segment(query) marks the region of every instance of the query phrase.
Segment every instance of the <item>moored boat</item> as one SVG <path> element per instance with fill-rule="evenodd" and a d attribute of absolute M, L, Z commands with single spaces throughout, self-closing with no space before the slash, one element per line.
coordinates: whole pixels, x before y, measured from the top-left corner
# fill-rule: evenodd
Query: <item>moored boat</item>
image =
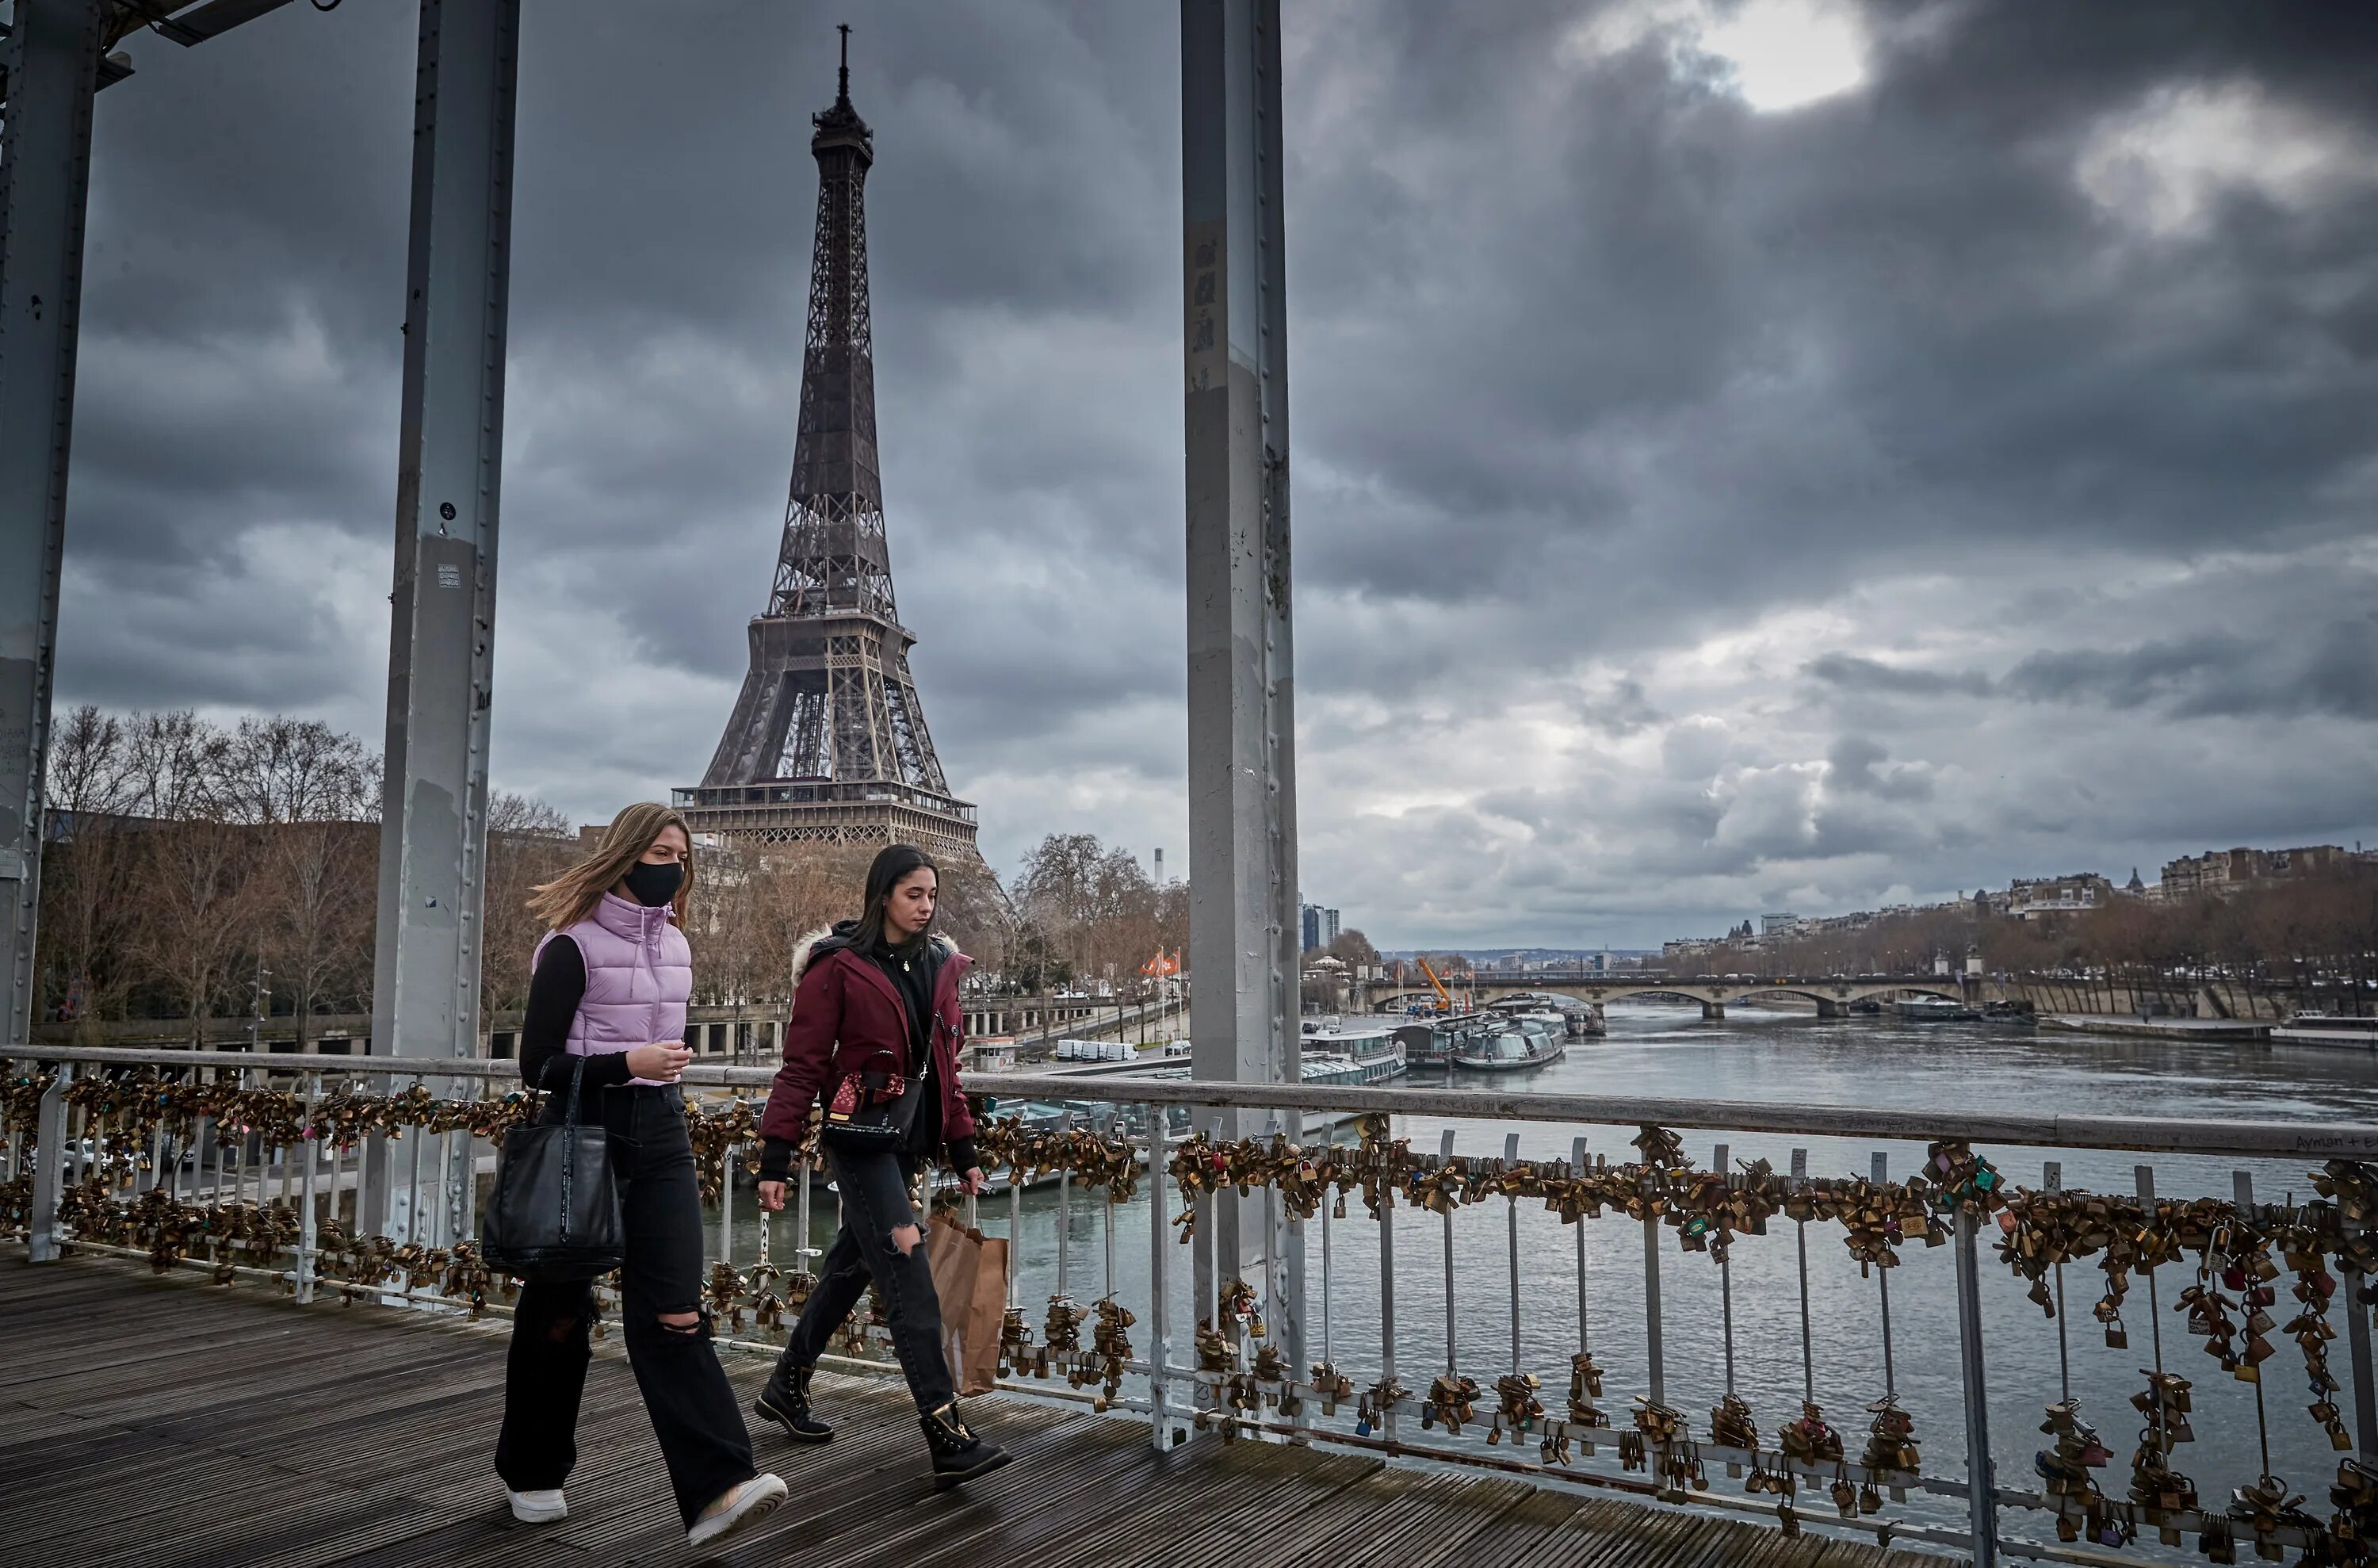
<path fill-rule="evenodd" d="M 1408 1048 L 1402 1037 L 1403 1029 L 1386 1019 L 1370 1020 L 1332 1018 L 1319 1020 L 1308 1019 L 1301 1036 L 1302 1047 L 1308 1058 L 1317 1055 L 1345 1057 L 1363 1070 L 1363 1083 L 1375 1084 L 1403 1076 L 1408 1067 Z"/>
<path fill-rule="evenodd" d="M 1490 1013 L 1443 1014 L 1398 1025 L 1393 1032 L 1403 1046 L 1407 1064 L 1411 1067 L 1445 1067 L 1466 1042 L 1489 1034 L 1501 1027 L 1501 1020 Z"/>
<path fill-rule="evenodd" d="M 1562 1059 L 1567 1051 L 1565 1032 L 1534 1019 L 1521 1018 L 1491 1033 L 1475 1036 L 1462 1043 L 1450 1057 L 1451 1067 L 1465 1071 L 1501 1072 L 1522 1070 Z"/>
<path fill-rule="evenodd" d="M 2296 1012 L 2283 1024 L 2271 1028 L 2267 1038 L 2274 1043 L 2307 1045 L 2348 1049 L 2378 1049 L 2378 1018 L 2333 1015 L 2308 1009 Z"/>
<path fill-rule="evenodd" d="M 1979 1010 L 1943 997 L 1929 995 L 1899 999 L 1895 1004 L 1896 1014 L 1903 1022 L 1979 1021 L 1983 1016 Z"/>

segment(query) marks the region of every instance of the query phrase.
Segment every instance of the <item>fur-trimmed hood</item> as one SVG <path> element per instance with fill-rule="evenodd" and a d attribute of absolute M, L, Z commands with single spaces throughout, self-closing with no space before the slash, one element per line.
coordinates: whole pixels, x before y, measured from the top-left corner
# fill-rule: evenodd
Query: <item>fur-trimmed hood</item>
<path fill-rule="evenodd" d="M 858 922 L 846 920 L 807 933 L 796 942 L 790 980 L 795 994 L 814 956 L 852 946 Z M 957 952 L 956 944 L 946 935 L 937 932 L 928 938 L 939 959 L 944 961 Z"/>

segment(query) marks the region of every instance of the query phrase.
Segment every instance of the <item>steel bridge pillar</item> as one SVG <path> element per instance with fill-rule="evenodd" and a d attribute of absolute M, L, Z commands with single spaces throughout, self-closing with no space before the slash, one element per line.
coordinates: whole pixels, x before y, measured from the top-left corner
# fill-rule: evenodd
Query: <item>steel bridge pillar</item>
<path fill-rule="evenodd" d="M 519 0 L 422 0 L 417 66 L 372 1042 L 374 1055 L 476 1056 L 484 855 L 509 271 Z M 374 1139 L 357 1209 L 395 1236 L 433 1245 L 452 1239 L 469 1221 L 467 1139 L 450 1181 L 450 1135 L 437 1157 L 425 1155 L 418 1196 L 410 1180 L 412 1158 L 394 1162 Z"/>
<path fill-rule="evenodd" d="M 30 1042 L 36 989 L 35 946 L 59 587 L 73 405 L 92 119 L 105 0 L 21 0 L 4 52 L 6 107 L 0 144 L 0 918 L 6 920 L 6 965 L 0 976 L 0 1047 Z"/>
<path fill-rule="evenodd" d="M 1213 1081 L 1301 1082 L 1288 435 L 1281 161 L 1279 0 L 1182 0 L 1186 529 L 1193 1078 Z M 1286 1223 L 1271 1195 L 1215 1200 L 1216 1249 L 1198 1248 L 1197 1312 L 1213 1315 L 1219 1270 L 1231 1270 L 1264 1292 L 1276 1342 L 1292 1368 L 1305 1365 L 1303 1227 Z M 1295 1116 L 1224 1114 L 1226 1132 L 1300 1134 Z"/>

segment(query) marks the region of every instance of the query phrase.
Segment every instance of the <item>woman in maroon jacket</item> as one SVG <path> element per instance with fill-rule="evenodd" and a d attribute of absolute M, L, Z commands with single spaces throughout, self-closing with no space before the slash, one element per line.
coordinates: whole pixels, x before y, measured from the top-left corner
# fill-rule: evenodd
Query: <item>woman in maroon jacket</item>
<path fill-rule="evenodd" d="M 777 1367 L 752 1407 L 799 1442 L 824 1442 L 834 1433 L 810 1411 L 809 1395 L 814 1366 L 871 1280 L 929 1441 L 937 1487 L 952 1486 L 1005 1465 L 1009 1455 L 974 1433 L 961 1418 L 942 1345 L 942 1317 L 910 1193 L 919 1168 L 940 1152 L 971 1192 L 986 1185 L 975 1153 L 973 1116 L 958 1087 L 958 1049 L 964 1035 L 957 984 L 971 961 L 930 929 L 938 892 L 937 869 L 921 850 L 895 844 L 877 855 L 867 876 L 862 916 L 803 941 L 796 953 L 794 1003 L 779 1071 L 762 1119 L 761 1203 L 781 1211 L 794 1152 L 822 1095 L 828 1104 L 819 1139 L 842 1200 L 843 1223 Z"/>

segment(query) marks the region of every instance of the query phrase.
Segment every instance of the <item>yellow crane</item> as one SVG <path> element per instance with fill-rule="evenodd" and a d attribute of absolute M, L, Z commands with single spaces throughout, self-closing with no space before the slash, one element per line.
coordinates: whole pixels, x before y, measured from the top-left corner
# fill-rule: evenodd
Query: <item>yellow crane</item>
<path fill-rule="evenodd" d="M 1452 995 L 1423 955 L 1418 958 L 1419 964 L 1441 1000 L 1441 1010 L 1450 1013 L 1458 1010 Z"/>

